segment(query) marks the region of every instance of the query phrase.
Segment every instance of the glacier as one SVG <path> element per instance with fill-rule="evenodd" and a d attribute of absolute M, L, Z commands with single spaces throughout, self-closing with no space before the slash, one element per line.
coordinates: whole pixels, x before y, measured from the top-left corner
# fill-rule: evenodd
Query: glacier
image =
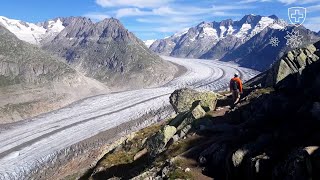
<path fill-rule="evenodd" d="M 75 144 L 108 130 L 121 124 L 138 118 L 152 111 L 156 111 L 165 106 L 169 106 L 169 96 L 175 89 L 187 87 L 202 90 L 209 90 L 216 91 L 226 89 L 230 79 L 236 71 L 244 81 L 256 76 L 259 72 L 249 69 L 240 67 L 235 64 L 228 63 L 210 60 L 190 59 L 181 59 L 170 57 L 162 57 L 166 60 L 184 67 L 188 70 L 184 74 L 163 86 L 154 88 L 148 88 L 130 91 L 120 92 L 97 96 L 81 100 L 59 110 L 44 114 L 34 118 L 10 126 L 9 128 L 1 129 L 0 138 L 0 180 L 30 178 L 30 174 L 38 172 L 35 169 L 43 167 L 47 163 L 57 161 L 57 154 L 62 151 L 69 152 L 68 148 Z"/>

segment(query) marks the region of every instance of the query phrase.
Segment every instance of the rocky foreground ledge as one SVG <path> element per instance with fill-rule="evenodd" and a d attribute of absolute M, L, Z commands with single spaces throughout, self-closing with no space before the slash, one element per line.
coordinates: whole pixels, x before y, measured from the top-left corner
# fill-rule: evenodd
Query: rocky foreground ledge
<path fill-rule="evenodd" d="M 176 90 L 170 97 L 170 103 L 177 114 L 174 118 L 166 120 L 137 132 L 107 154 L 91 169 L 79 179 L 213 179 L 225 179 L 268 180 L 272 179 L 279 180 L 299 180 L 320 179 L 320 60 L 320 42 L 303 49 L 298 49 L 290 52 L 286 55 L 268 71 L 253 79 L 247 83 L 240 103 L 234 108 L 230 109 L 230 95 L 226 93 L 200 92 L 189 89 Z"/>

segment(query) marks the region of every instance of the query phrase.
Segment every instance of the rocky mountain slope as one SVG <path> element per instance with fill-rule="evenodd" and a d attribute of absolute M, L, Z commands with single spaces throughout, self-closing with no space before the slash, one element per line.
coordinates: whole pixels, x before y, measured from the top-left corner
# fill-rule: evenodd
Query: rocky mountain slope
<path fill-rule="evenodd" d="M 218 94 L 211 92 L 198 92 L 188 89 L 177 90 L 170 96 L 170 103 L 177 113 L 175 117 L 135 133 L 122 143 L 104 156 L 95 167 L 89 170 L 81 179 L 104 179 L 108 178 L 139 179 L 223 179 L 233 180 L 240 179 L 254 180 L 285 179 L 296 180 L 319 179 L 320 139 L 319 132 L 320 102 L 320 50 L 320 41 L 304 48 L 294 50 L 285 55 L 268 71 L 246 83 L 244 93 L 239 104 L 232 109 L 227 106 L 230 102 L 230 96 L 225 92 Z"/>
<path fill-rule="evenodd" d="M 286 52 L 292 48 L 286 44 L 286 39 L 284 39 L 288 32 L 292 32 L 293 29 L 298 30 L 303 37 L 302 43 L 299 45 L 302 46 L 315 42 L 320 39 L 319 36 L 315 33 L 302 27 L 300 28 L 295 28 L 289 25 L 284 21 L 273 15 L 268 17 L 256 15 L 247 15 L 237 22 L 230 19 L 219 22 L 203 22 L 196 26 L 191 28 L 187 31 L 179 33 L 165 39 L 158 40 L 151 45 L 150 49 L 155 52 L 164 55 L 168 55 L 178 57 L 182 57 L 208 59 L 219 59 L 225 61 L 232 61 L 246 67 L 253 68 L 260 71 L 263 71 L 269 68 L 271 64 L 282 56 Z M 276 47 L 272 47 L 270 44 L 270 37 L 277 37 L 281 43 Z"/>
<path fill-rule="evenodd" d="M 119 87 L 134 88 L 160 85 L 172 79 L 176 70 L 172 64 L 164 61 L 159 57 L 150 51 L 148 49 L 141 40 L 138 39 L 131 33 L 116 19 L 112 18 L 104 20 L 100 22 L 94 23 L 89 19 L 80 17 L 76 17 L 71 19 L 70 23 L 51 41 L 42 45 L 43 49 L 64 58 L 70 65 L 87 76 L 98 80 L 113 88 Z"/>
<path fill-rule="evenodd" d="M 141 87 L 154 86 L 160 85 L 165 83 L 172 79 L 177 70 L 175 66 L 162 60 L 162 59 L 150 51 L 142 41 L 137 38 L 122 25 L 118 20 L 111 18 L 100 22 L 94 23 L 88 18 L 78 17 L 57 18 L 39 23 L 30 23 L 11 19 L 4 17 L 0 17 L 0 23 L 11 32 L 15 34 L 18 38 L 29 43 L 37 45 L 49 52 L 53 55 L 64 58 L 69 65 L 73 68 L 89 77 L 97 80 L 116 90 L 133 89 Z"/>
<path fill-rule="evenodd" d="M 224 41 L 231 43 L 226 47 L 230 47 L 242 44 L 242 42 L 248 40 L 256 34 L 260 32 L 265 28 L 269 26 L 275 29 L 282 29 L 287 24 L 279 24 L 275 22 L 279 20 L 276 16 L 265 17 L 252 15 L 245 15 L 242 19 L 238 21 L 234 21 L 230 19 L 225 20 L 220 22 L 202 22 L 198 25 L 184 32 L 178 33 L 168 38 L 161 40 L 157 41 L 149 48 L 155 52 L 166 55 L 170 55 L 179 57 L 183 57 L 198 58 L 207 53 L 211 49 L 220 41 L 222 40 L 219 45 L 220 47 Z M 222 52 L 210 57 L 211 58 L 217 59 L 222 58 L 223 54 Z M 199 51 L 195 50 L 200 47 Z M 205 56 L 209 57 L 210 53 Z M 224 39 L 229 38 L 226 40 Z"/>
<path fill-rule="evenodd" d="M 261 71 L 263 71 L 271 67 L 273 63 L 280 59 L 284 54 L 293 49 L 292 47 L 287 45 L 287 41 L 283 37 L 287 36 L 288 32 L 294 32 L 292 31 L 298 32 L 303 38 L 301 42 L 300 47 L 306 46 L 307 44 L 314 43 L 315 41 L 320 39 L 315 33 L 303 27 L 287 27 L 287 31 L 280 31 L 275 29 L 267 28 L 265 29 L 237 48 L 225 54 L 226 55 L 220 59 L 223 61 L 233 61 L 237 63 L 242 66 L 247 67 Z M 280 41 L 277 47 L 273 47 L 270 43 L 270 38 L 277 37 Z"/>
<path fill-rule="evenodd" d="M 71 102 L 85 97 L 103 92 L 107 92 L 107 88 L 102 84 L 94 80 L 85 77 L 60 60 L 52 57 L 37 47 L 29 44 L 18 39 L 16 36 L 0 25 L 0 110 L 0 124 L 19 120 L 33 116 L 66 105 Z M 77 89 L 77 93 L 73 92 Z"/>

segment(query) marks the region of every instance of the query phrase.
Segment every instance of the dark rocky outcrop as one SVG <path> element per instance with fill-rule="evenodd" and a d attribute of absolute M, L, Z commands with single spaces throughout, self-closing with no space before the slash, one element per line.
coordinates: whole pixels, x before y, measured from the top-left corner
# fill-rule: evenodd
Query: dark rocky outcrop
<path fill-rule="evenodd" d="M 232 111 L 225 115 L 224 118 L 230 118 L 233 122 L 233 130 L 218 132 L 218 137 L 215 142 L 200 154 L 199 161 L 203 163 L 208 169 L 207 173 L 211 176 L 226 179 L 273 179 L 277 180 L 290 179 L 317 179 L 319 176 L 318 162 L 319 163 L 318 155 L 319 137 L 319 122 L 314 112 L 318 111 L 317 104 L 320 99 L 319 86 L 320 70 L 320 54 L 317 50 L 320 46 L 320 42 L 302 49 L 297 49 L 288 53 L 276 64 L 271 69 L 268 73 L 274 73 L 269 83 L 263 83 L 262 88 L 272 85 L 276 89 L 265 94 L 260 92 L 266 90 L 254 90 Z M 247 84 L 261 80 L 261 77 L 258 77 Z"/>
<path fill-rule="evenodd" d="M 281 86 L 286 87 L 293 86 L 297 86 L 297 84 L 288 84 L 289 82 L 288 80 L 282 81 L 284 78 L 288 77 L 288 79 L 295 78 L 293 79 L 299 78 L 303 70 L 309 66 L 313 63 L 319 60 L 319 52 L 320 44 L 319 42 L 313 45 L 309 45 L 305 48 L 299 49 L 295 49 L 289 52 L 273 65 L 270 69 L 249 81 L 248 80 L 247 85 L 251 86 L 260 84 L 265 87 L 279 87 Z M 299 80 L 296 81 L 299 82 Z"/>
<path fill-rule="evenodd" d="M 202 118 L 206 115 L 206 111 L 201 107 L 206 107 L 208 112 L 210 110 L 207 106 L 212 106 L 213 110 L 215 108 L 215 104 L 217 98 L 215 94 L 210 92 L 198 92 L 193 90 L 185 89 L 175 91 L 172 95 L 170 99 L 174 99 L 173 97 L 179 94 L 178 98 L 173 101 L 178 100 L 181 102 L 181 99 L 192 98 L 185 101 L 184 100 L 183 107 L 180 103 L 179 106 L 180 110 L 178 115 L 164 126 L 160 131 L 146 141 L 146 148 L 150 156 L 155 157 L 159 154 L 166 150 L 166 147 L 169 141 L 177 141 L 182 138 L 186 136 L 192 129 L 192 127 L 196 120 Z M 177 106 L 173 103 L 172 105 L 174 109 L 177 109 Z M 190 105 L 188 103 L 190 102 L 194 102 Z M 208 103 L 208 99 L 210 99 L 210 103 Z M 207 99 L 202 97 L 209 97 Z M 214 99 L 211 98 L 214 97 Z"/>

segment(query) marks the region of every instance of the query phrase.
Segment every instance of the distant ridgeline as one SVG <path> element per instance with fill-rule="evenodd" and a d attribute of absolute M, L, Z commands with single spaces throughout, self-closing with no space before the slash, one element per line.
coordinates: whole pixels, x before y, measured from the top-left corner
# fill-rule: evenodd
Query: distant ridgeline
<path fill-rule="evenodd" d="M 246 67 L 261 71 L 268 69 L 271 65 L 289 50 L 296 48 L 289 45 L 287 45 L 287 40 L 284 38 L 289 34 L 287 33 L 298 32 L 302 36 L 301 41 L 297 42 L 297 47 L 303 47 L 304 45 L 313 43 L 320 40 L 320 35 L 307 29 L 302 26 L 296 27 L 288 24 L 283 20 L 273 15 L 268 17 L 256 15 L 247 15 L 237 22 L 230 19 L 219 22 L 203 22 L 196 26 L 191 28 L 187 31 L 175 34 L 167 38 L 155 41 L 150 47 L 151 50 L 157 53 L 168 56 L 193 58 L 208 59 L 219 59 L 223 61 L 232 61 Z M 273 46 L 270 41 L 273 37 L 277 38 L 279 42 Z"/>

